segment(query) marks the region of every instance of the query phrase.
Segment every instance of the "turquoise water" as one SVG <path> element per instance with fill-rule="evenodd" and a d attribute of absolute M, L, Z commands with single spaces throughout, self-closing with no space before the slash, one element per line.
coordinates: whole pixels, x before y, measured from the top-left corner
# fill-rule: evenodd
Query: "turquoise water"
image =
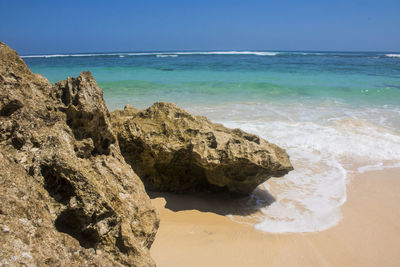
<path fill-rule="evenodd" d="M 251 54 L 171 54 L 131 55 L 127 54 L 105 55 L 24 58 L 34 72 L 41 73 L 52 82 L 64 79 L 68 76 L 77 76 L 81 70 L 90 70 L 104 91 L 110 109 L 121 108 L 127 103 L 143 108 L 157 101 L 168 101 L 183 105 L 229 102 L 260 102 L 327 101 L 337 101 L 352 105 L 400 105 L 400 58 L 387 56 L 382 53 L 323 53 L 281 52 L 262 56 Z"/>
<path fill-rule="evenodd" d="M 258 135 L 285 148 L 289 154 L 295 170 L 281 179 L 271 179 L 259 187 L 261 191 L 267 190 L 277 198 L 273 204 L 264 206 L 263 194 L 254 193 L 261 210 L 248 221 L 257 220 L 256 229 L 269 232 L 308 232 L 324 230 L 338 223 L 342 217 L 340 208 L 346 200 L 346 184 L 355 174 L 371 170 L 400 166 L 400 53 L 289 52 L 233 52 L 164 52 L 29 56 L 24 59 L 33 72 L 42 74 L 52 82 L 62 80 L 69 76 L 77 76 L 82 70 L 90 70 L 103 90 L 109 109 L 122 109 L 126 103 L 139 108 L 145 108 L 157 101 L 167 101 L 176 103 L 190 112 L 207 116 L 213 121 L 222 123 L 229 127 L 238 127 Z M 234 216 L 233 220 L 246 221 L 247 218 L 238 218 Z"/>

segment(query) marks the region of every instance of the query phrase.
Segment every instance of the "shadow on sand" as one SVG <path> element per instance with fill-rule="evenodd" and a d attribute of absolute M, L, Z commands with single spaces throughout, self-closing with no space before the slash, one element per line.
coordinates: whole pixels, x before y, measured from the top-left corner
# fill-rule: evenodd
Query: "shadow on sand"
<path fill-rule="evenodd" d="M 189 210 L 197 210 L 201 212 L 210 212 L 221 215 L 234 215 L 245 216 L 253 214 L 260 210 L 262 208 L 271 205 L 275 200 L 273 196 L 266 190 L 257 188 L 251 196 L 238 196 L 228 192 L 210 193 L 180 194 L 165 192 L 161 192 L 147 191 L 147 192 L 151 199 L 160 198 L 164 198 L 166 201 L 165 209 L 166 208 L 175 212 Z"/>

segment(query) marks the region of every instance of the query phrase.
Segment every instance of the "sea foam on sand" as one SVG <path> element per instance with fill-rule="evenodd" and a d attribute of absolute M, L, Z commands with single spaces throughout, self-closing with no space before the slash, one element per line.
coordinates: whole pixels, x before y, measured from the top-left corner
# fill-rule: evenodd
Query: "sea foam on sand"
<path fill-rule="evenodd" d="M 200 112 L 230 128 L 240 128 L 246 131 L 257 134 L 265 139 L 286 149 L 291 158 L 295 170 L 282 178 L 272 178 L 259 187 L 268 191 L 275 197 L 275 201 L 268 206 L 262 207 L 257 217 L 256 229 L 268 232 L 311 232 L 325 230 L 335 225 L 341 220 L 342 216 L 340 208 L 346 201 L 346 183 L 358 169 L 361 173 L 366 168 L 382 169 L 386 167 L 397 166 L 400 161 L 400 137 L 399 132 L 390 129 L 398 126 L 397 121 L 390 124 L 379 117 L 383 114 L 389 118 L 387 109 L 379 111 L 374 109 L 372 113 L 369 109 L 361 110 L 338 108 L 334 106 L 309 106 L 303 105 L 293 106 L 255 105 L 238 104 L 205 109 Z M 392 110 L 393 117 L 398 116 L 398 110 Z M 381 126 L 375 122 L 387 123 Z M 228 115 L 222 118 L 218 114 Z M 243 222 L 243 217 L 237 220 Z M 234 221 L 236 216 L 231 216 Z"/>

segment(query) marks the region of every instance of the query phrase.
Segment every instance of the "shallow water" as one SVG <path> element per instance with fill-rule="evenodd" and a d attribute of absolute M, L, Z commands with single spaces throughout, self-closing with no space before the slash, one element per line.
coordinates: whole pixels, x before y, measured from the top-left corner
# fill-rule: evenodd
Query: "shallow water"
<path fill-rule="evenodd" d="M 270 180 L 261 186 L 275 195 L 275 202 L 260 209 L 255 227 L 260 230 L 270 232 L 309 232 L 327 229 L 339 222 L 342 217 L 340 207 L 346 200 L 346 184 L 353 173 L 400 165 L 400 53 L 286 52 L 232 52 L 189 52 L 119 53 L 80 55 L 52 55 L 24 58 L 32 71 L 42 74 L 52 82 L 64 79 L 68 76 L 77 76 L 81 70 L 91 70 L 103 91 L 109 109 L 123 108 L 126 103 L 139 108 L 144 108 L 157 101 L 167 101 L 176 103 L 190 112 L 207 116 L 213 121 L 222 123 L 229 127 L 239 127 L 249 132 L 255 133 L 285 148 L 290 156 L 295 170 L 283 178 Z M 258 201 L 263 202 L 262 194 L 258 194 Z"/>

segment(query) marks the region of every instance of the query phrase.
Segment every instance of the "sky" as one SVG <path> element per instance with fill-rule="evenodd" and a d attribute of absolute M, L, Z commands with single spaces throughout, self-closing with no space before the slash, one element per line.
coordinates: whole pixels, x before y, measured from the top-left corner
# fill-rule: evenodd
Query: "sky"
<path fill-rule="evenodd" d="M 209 0 L 187 1 L 169 0 L 142 0 L 138 1 L 106 0 L 35 1 L 31 0 L 0 0 L 0 39 L 23 55 L 30 54 L 76 53 L 81 52 L 164 51 L 254 50 L 273 51 L 286 50 L 309 51 L 400 51 L 400 0 L 282 0 L 270 1 L 249 0 L 245 1 Z"/>

